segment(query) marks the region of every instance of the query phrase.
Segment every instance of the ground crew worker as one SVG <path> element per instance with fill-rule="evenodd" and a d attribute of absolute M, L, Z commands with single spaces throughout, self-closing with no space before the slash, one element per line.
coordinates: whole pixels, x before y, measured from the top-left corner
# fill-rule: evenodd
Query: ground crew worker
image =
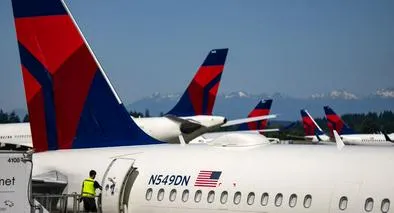
<path fill-rule="evenodd" d="M 84 211 L 87 212 L 97 212 L 96 201 L 95 203 L 96 190 L 98 187 L 101 191 L 102 189 L 102 188 L 98 182 L 94 180 L 96 176 L 96 172 L 95 170 L 91 170 L 89 173 L 89 178 L 85 179 L 82 183 L 82 190 L 81 194 L 84 205 Z"/>

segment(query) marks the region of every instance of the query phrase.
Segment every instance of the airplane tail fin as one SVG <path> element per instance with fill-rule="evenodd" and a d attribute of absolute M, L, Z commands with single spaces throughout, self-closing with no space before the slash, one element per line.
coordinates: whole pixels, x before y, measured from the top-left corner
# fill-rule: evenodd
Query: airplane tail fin
<path fill-rule="evenodd" d="M 313 118 L 306 109 L 301 109 L 300 111 L 302 119 L 305 136 L 319 136 L 324 135 L 324 133 L 320 127 L 318 125 Z"/>
<path fill-rule="evenodd" d="M 266 100 L 260 100 L 253 110 L 249 113 L 248 118 L 256 117 L 261 116 L 265 116 L 270 114 L 271 107 L 273 99 L 268 99 Z M 259 121 L 246 123 L 239 126 L 238 130 L 242 131 L 245 130 L 261 130 L 266 128 L 267 127 L 268 119 L 267 119 Z"/>
<path fill-rule="evenodd" d="M 154 144 L 159 143 L 139 129 L 129 115 L 79 29 L 64 2 L 59 0 L 12 0 L 12 4 L 26 97 L 30 121 L 34 149 L 38 152 L 42 151 L 62 149 Z"/>
<path fill-rule="evenodd" d="M 331 133 L 334 131 L 332 130 L 336 130 L 339 135 L 352 134 L 353 134 L 356 132 L 352 129 L 342 120 L 340 116 L 335 113 L 332 108 L 328 106 L 324 106 L 324 109 L 327 121 L 328 128 L 329 128 Z"/>
<path fill-rule="evenodd" d="M 212 113 L 222 74 L 228 51 L 228 47 L 224 49 L 214 49 L 209 52 L 208 55 L 198 70 L 193 79 L 190 83 L 188 87 L 177 103 L 167 114 L 178 116 L 210 115 L 212 115 Z"/>

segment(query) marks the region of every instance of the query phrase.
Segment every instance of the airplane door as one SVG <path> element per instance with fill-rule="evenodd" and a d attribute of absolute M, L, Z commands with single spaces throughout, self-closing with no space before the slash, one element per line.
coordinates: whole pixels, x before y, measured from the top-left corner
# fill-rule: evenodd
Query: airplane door
<path fill-rule="evenodd" d="M 133 184 L 138 175 L 137 169 L 133 167 L 134 159 L 126 158 L 116 158 L 111 162 L 104 175 L 102 182 L 102 187 L 103 187 L 100 204 L 101 204 L 101 212 L 110 213 L 128 213 L 127 205 L 130 191 Z"/>

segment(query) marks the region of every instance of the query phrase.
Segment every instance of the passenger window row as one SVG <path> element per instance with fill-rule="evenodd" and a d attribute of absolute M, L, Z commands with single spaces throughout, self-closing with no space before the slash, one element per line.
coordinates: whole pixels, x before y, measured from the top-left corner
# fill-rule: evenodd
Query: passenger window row
<path fill-rule="evenodd" d="M 365 200 L 364 207 L 365 212 L 370 212 L 372 211 L 374 206 L 374 202 L 373 198 L 370 197 Z M 386 213 L 389 211 L 390 205 L 390 200 L 386 198 L 382 200 L 381 204 L 381 208 L 380 208 L 382 213 Z M 346 196 L 342 196 L 339 201 L 339 209 L 343 211 L 344 211 L 347 209 L 348 199 Z"/>
<path fill-rule="evenodd" d="M 280 207 L 283 202 L 283 193 L 277 193 L 273 202 L 276 207 Z M 309 193 L 304 197 L 303 204 L 304 208 L 309 208 L 312 204 L 312 197 Z M 267 206 L 269 202 L 269 194 L 265 192 L 261 195 L 260 204 L 262 206 Z M 241 204 L 242 193 L 238 190 L 234 195 L 232 202 L 236 205 Z M 288 205 L 292 208 L 296 206 L 298 197 L 295 193 L 289 196 L 289 201 Z M 227 191 L 223 191 L 220 195 L 220 199 L 219 200 L 221 204 L 227 204 L 229 195 Z M 256 196 L 254 192 L 250 192 L 247 197 L 246 202 L 249 205 L 254 205 Z M 215 202 L 215 190 L 210 190 L 207 195 L 207 203 L 211 203 Z M 194 194 L 194 202 L 197 203 L 201 202 L 203 193 L 201 190 L 197 190 Z M 182 192 L 181 199 L 183 202 L 187 202 L 189 200 L 190 192 L 187 188 Z M 169 196 L 169 201 L 175 201 L 177 196 L 177 189 L 171 189 Z M 162 188 L 158 190 L 157 197 L 158 202 L 164 199 L 165 190 Z M 150 201 L 153 196 L 153 189 L 149 188 L 146 192 L 146 197 L 145 195 L 146 200 Z"/>

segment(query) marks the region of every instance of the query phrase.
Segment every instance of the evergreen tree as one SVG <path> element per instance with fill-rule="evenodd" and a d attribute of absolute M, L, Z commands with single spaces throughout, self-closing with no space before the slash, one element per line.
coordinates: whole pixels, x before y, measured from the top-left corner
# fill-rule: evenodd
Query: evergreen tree
<path fill-rule="evenodd" d="M 20 119 L 19 116 L 16 115 L 15 111 L 12 111 L 10 115 L 8 117 L 8 123 L 20 123 Z"/>
<path fill-rule="evenodd" d="M 30 115 L 26 114 L 23 119 L 23 122 L 29 122 L 29 116 Z"/>

